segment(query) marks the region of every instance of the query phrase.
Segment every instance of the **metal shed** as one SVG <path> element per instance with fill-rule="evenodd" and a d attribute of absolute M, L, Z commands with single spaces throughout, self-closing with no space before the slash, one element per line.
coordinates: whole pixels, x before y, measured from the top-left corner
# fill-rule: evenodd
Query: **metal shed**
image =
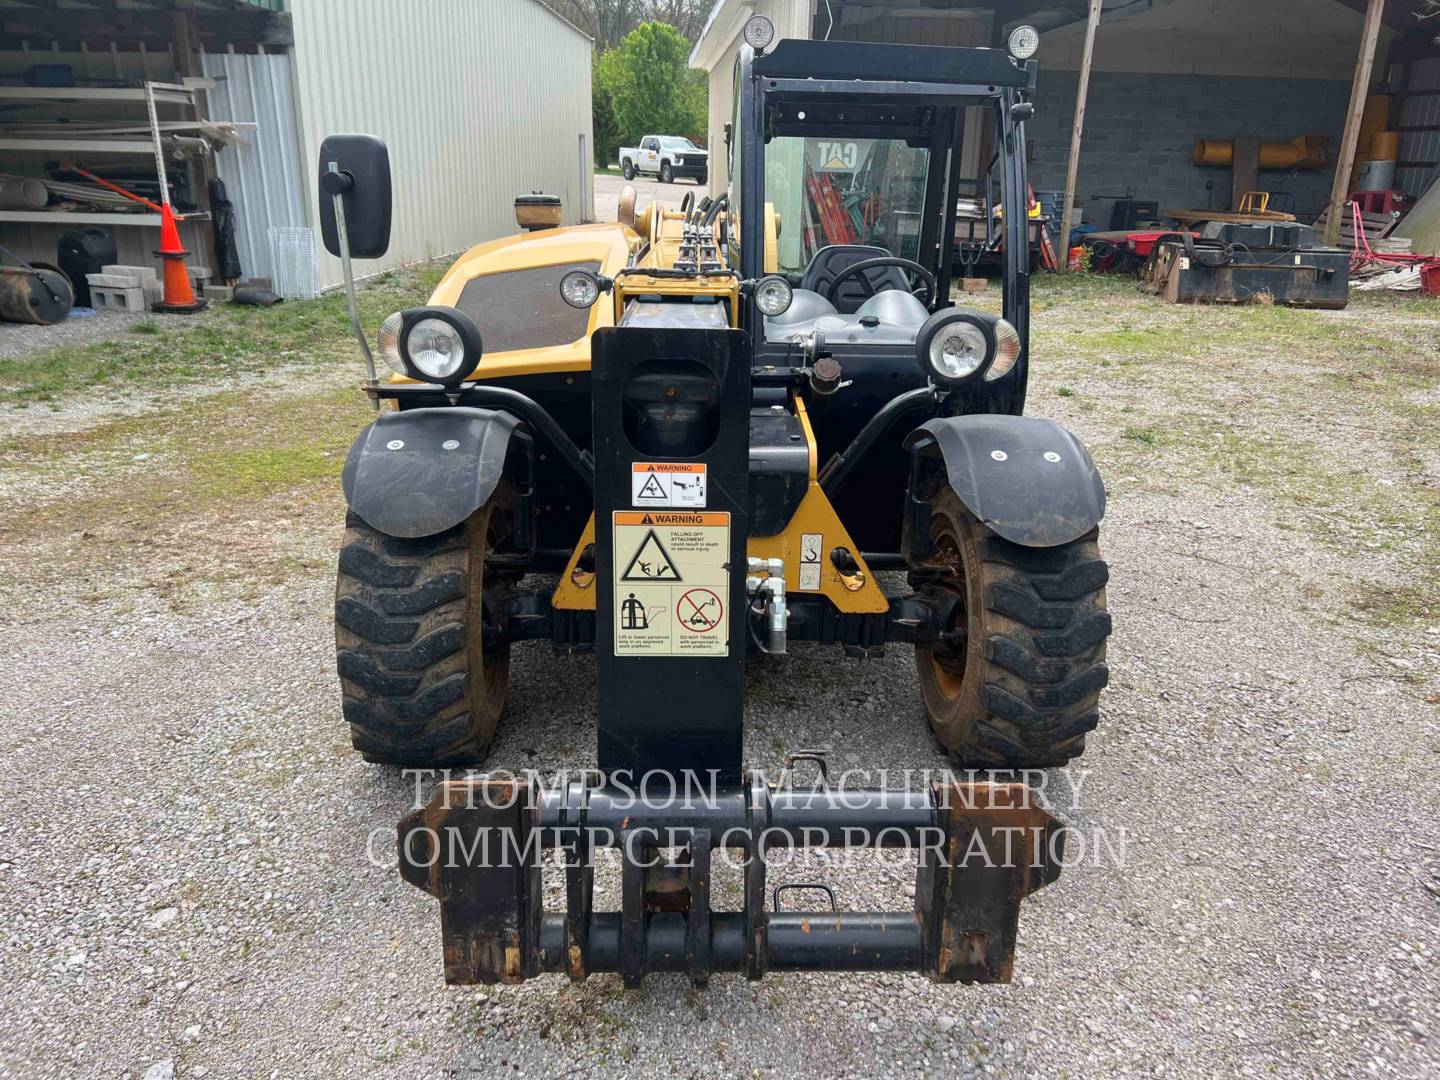
<path fill-rule="evenodd" d="M 591 40 L 537 0 L 406 0 L 292 0 L 294 89 L 299 128 L 307 221 L 316 222 L 315 155 L 325 134 L 360 130 L 383 137 L 389 144 L 395 195 L 391 249 L 376 268 L 400 265 L 459 250 L 481 240 L 515 231 L 512 201 L 519 194 L 539 189 L 561 197 L 567 224 L 590 218 L 593 188 L 590 141 L 592 136 Z M 321 280 L 332 285 L 339 280 L 339 261 L 321 255 Z"/>
<path fill-rule="evenodd" d="M 237 211 L 236 242 L 243 278 L 284 279 L 293 296 L 339 284 L 339 265 L 317 244 L 316 156 L 321 138 L 332 132 L 361 131 L 380 135 L 390 146 L 395 198 L 393 240 L 385 259 L 358 266 L 363 275 L 449 253 L 514 230 L 513 197 L 538 189 L 561 197 L 567 224 L 590 218 L 592 206 L 591 40 L 539 0 L 64 0 L 38 7 L 29 0 L 0 0 L 0 88 L 14 87 L 5 115 L 13 122 L 64 122 L 86 94 L 132 95 L 145 82 L 183 82 L 195 92 L 195 119 L 238 123 L 241 138 L 191 162 L 193 206 L 181 233 L 199 265 L 213 265 L 206 182 L 218 175 Z M 159 234 L 157 214 L 81 213 L 54 198 L 43 210 L 0 212 L 0 241 L 32 260 L 54 262 L 57 239 L 69 228 L 92 223 L 112 231 L 123 262 L 149 262 Z M 33 154 L 0 150 L 0 172 L 45 177 L 54 155 L 37 148 Z M 58 80 L 42 91 L 30 87 L 37 77 Z"/>

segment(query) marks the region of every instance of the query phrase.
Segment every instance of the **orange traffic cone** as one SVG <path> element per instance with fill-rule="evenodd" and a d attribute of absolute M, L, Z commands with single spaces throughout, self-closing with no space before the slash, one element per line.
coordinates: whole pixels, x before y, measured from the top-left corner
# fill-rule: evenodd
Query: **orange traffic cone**
<path fill-rule="evenodd" d="M 163 313 L 193 313 L 204 309 L 207 305 L 203 299 L 196 299 L 183 258 L 189 253 L 182 247 L 171 206 L 166 202 L 161 208 L 162 219 L 160 248 L 154 253 L 163 260 L 163 298 L 152 305 L 152 310 Z"/>

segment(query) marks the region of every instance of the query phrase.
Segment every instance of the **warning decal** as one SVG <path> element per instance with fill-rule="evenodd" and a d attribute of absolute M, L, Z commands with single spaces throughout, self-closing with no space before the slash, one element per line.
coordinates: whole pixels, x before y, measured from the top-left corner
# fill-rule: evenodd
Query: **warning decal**
<path fill-rule="evenodd" d="M 683 629 L 692 632 L 701 633 L 713 630 L 720 622 L 723 616 L 723 603 L 715 593 L 708 589 L 700 588 L 689 590 L 681 596 L 677 617 Z"/>
<path fill-rule="evenodd" d="M 639 507 L 677 507 L 703 509 L 706 505 L 707 465 L 701 464 L 648 462 L 632 462 L 632 505 Z"/>
<path fill-rule="evenodd" d="M 728 655 L 729 625 L 727 605 L 729 574 L 730 514 L 721 512 L 618 511 L 613 514 L 615 651 L 617 655 Z"/>
<path fill-rule="evenodd" d="M 821 587 L 821 552 L 823 548 L 823 534 L 803 533 L 801 545 L 798 589 L 806 591 L 818 591 Z"/>
<path fill-rule="evenodd" d="M 620 579 L 627 582 L 640 581 L 682 580 L 681 576 L 654 530 L 651 529 L 626 567 Z"/>

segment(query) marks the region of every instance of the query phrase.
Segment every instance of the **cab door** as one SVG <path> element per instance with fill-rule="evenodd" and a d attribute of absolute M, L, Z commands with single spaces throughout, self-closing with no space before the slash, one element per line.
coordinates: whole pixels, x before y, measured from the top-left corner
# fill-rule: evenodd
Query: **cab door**
<path fill-rule="evenodd" d="M 653 172 L 658 172 L 660 163 L 660 146 L 658 138 L 645 138 L 642 143 L 642 159 L 644 171 Z"/>

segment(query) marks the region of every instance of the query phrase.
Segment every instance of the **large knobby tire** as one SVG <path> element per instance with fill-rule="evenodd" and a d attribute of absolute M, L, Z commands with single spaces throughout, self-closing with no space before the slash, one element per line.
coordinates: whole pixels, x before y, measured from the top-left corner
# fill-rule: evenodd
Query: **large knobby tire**
<path fill-rule="evenodd" d="M 634 166 L 631 160 L 627 158 L 622 164 L 622 173 L 624 178 L 628 181 L 633 180 L 636 174 Z"/>
<path fill-rule="evenodd" d="M 342 683 L 343 713 L 351 728 L 353 745 L 368 761 L 405 766 L 471 765 L 480 762 L 502 718 L 509 668 L 509 643 L 486 639 L 485 623 L 496 624 L 494 609 L 486 620 L 485 560 L 499 512 L 487 504 L 460 525 L 442 533 L 415 539 L 400 539 L 381 534 L 350 512 L 339 558 L 335 615 L 338 668 Z"/>
<path fill-rule="evenodd" d="M 1097 725 L 1099 695 L 1109 679 L 1104 655 L 1112 621 L 1106 607 L 1107 564 L 1100 557 L 1096 530 L 1059 547 L 1036 549 L 1007 542 L 979 523 L 946 484 L 931 497 L 931 540 L 936 552 L 911 575 L 923 594 L 956 598 L 949 630 L 964 631 L 963 647 L 934 650 L 917 648 L 919 679 L 926 714 L 936 738 L 957 763 L 966 767 L 1013 768 L 1060 766 L 1083 752 L 1086 734 Z"/>

